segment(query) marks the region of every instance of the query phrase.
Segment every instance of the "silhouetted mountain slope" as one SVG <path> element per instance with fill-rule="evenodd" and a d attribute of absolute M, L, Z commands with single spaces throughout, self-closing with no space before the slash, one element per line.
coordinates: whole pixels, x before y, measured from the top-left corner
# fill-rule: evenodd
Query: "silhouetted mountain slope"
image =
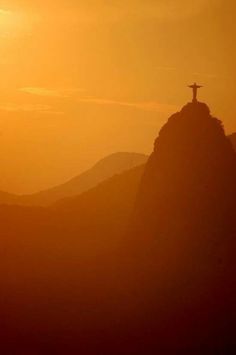
<path fill-rule="evenodd" d="M 113 243 L 115 239 L 114 234 L 118 235 L 119 239 L 123 236 L 134 207 L 136 195 L 141 179 L 144 168 L 144 165 L 137 167 L 111 177 L 92 189 L 80 195 L 64 199 L 59 201 L 50 207 L 12 206 L 0 205 L 0 220 L 2 239 L 14 247 L 14 242 L 15 238 L 20 238 L 23 244 L 26 239 L 28 244 L 33 237 L 33 244 L 36 246 L 38 241 L 45 240 L 47 244 L 50 239 L 56 240 L 64 239 L 65 244 L 69 244 L 71 239 L 73 243 L 79 244 L 83 238 L 91 248 L 91 241 L 95 240 L 95 236 L 99 236 L 98 243 L 104 248 L 106 244 Z M 113 239 L 109 237 L 113 234 Z"/>
<path fill-rule="evenodd" d="M 221 229 L 225 230 L 225 224 L 229 226 L 234 225 L 234 206 L 236 187 L 236 155 L 231 144 L 225 135 L 220 121 L 212 117 L 207 106 L 201 103 L 192 103 L 185 106 L 182 111 L 171 116 L 168 122 L 161 130 L 155 144 L 154 151 L 147 164 L 139 196 L 140 203 L 136 206 L 141 217 L 146 216 L 149 222 L 150 232 L 155 235 L 160 232 L 161 226 L 167 228 L 166 217 L 171 216 L 174 231 L 176 227 L 175 221 L 184 225 L 197 225 L 202 229 L 202 219 L 204 219 L 206 229 L 208 222 L 210 228 L 217 223 L 222 223 Z M 147 225 L 145 219 L 145 230 Z"/>
<path fill-rule="evenodd" d="M 0 192 L 0 204 L 8 204 L 12 205 L 13 204 L 17 204 L 20 198 L 21 197 L 10 193 L 9 193 L 1 191 Z"/>
<path fill-rule="evenodd" d="M 204 103 L 188 103 L 181 111 L 171 116 L 166 124 L 161 130 L 154 147 L 154 151 L 146 165 L 135 209 L 133 224 L 131 229 L 133 244 L 142 260 L 140 273 L 150 287 L 151 298 L 149 302 L 157 312 L 157 316 L 165 322 L 168 318 L 170 323 L 162 327 L 159 322 L 154 320 L 155 327 L 160 330 L 164 344 L 169 341 L 174 348 L 193 347 L 198 345 L 204 349 L 213 349 L 218 352 L 235 345 L 235 331 L 233 327 L 236 317 L 234 301 L 235 294 L 236 212 L 235 208 L 236 192 L 236 155 L 231 143 L 226 137 L 220 121 L 210 115 L 209 109 Z M 157 302 L 161 293 L 163 298 Z M 164 316 L 163 309 L 168 310 Z"/>
<path fill-rule="evenodd" d="M 77 197 L 66 199 L 50 208 L 13 206 L 0 206 L 1 245 L 0 276 L 3 303 L 0 301 L 0 316 L 4 341 L 8 349 L 13 349 L 16 343 L 16 353 L 21 349 L 33 352 L 35 347 L 45 353 L 50 348 L 52 353 L 63 354 L 77 352 L 83 348 L 82 354 L 97 354 L 100 341 L 107 347 L 113 347 L 112 338 L 115 334 L 113 328 L 119 325 L 118 315 L 123 318 L 126 313 L 126 304 L 131 295 L 127 287 L 128 271 L 120 256 L 125 243 L 125 231 L 134 206 L 136 194 L 143 172 L 143 165 L 113 177 Z M 125 269 L 126 278 L 121 277 L 120 269 Z M 104 335 L 98 336 L 103 328 Z"/>
<path fill-rule="evenodd" d="M 132 168 L 143 164 L 147 161 L 148 157 L 144 154 L 132 153 L 123 153 L 116 153 L 109 156 L 103 159 L 97 163 L 94 167 L 78 176 L 72 179 L 66 183 L 46 191 L 41 192 L 37 194 L 31 196 L 31 201 L 27 201 L 32 204 L 41 205 L 48 205 L 54 202 L 66 197 L 78 195 L 94 187 L 104 180 L 108 179 L 114 175 L 119 174 L 126 170 L 132 169 Z"/>
<path fill-rule="evenodd" d="M 236 133 L 234 133 L 228 136 L 236 152 Z"/>
<path fill-rule="evenodd" d="M 144 164 L 148 158 L 146 155 L 137 153 L 119 152 L 121 153 L 115 153 L 101 160 L 90 169 L 72 179 L 65 183 L 50 189 L 30 195 L 19 196 L 5 193 L 0 193 L 0 203 L 5 204 L 13 204 L 41 206 L 47 206 L 57 201 L 66 197 L 78 195 L 94 187 L 104 180 L 108 179 L 114 175 L 119 174 L 136 166 Z"/>
<path fill-rule="evenodd" d="M 154 151 L 147 164 L 116 175 L 78 196 L 64 199 L 47 208 L 12 206 L 0 206 L 1 245 L 0 272 L 1 291 L 0 318 L 4 343 L 18 355 L 20 349 L 29 354 L 34 353 L 36 348 L 39 353 L 96 355 L 101 354 L 134 354 L 138 355 L 159 354 L 227 354 L 235 347 L 235 238 L 236 156 L 230 141 L 226 138 L 220 121 L 212 117 L 206 104 L 195 103 L 186 105 L 181 112 L 174 114 L 162 129 L 155 143 Z"/>
<path fill-rule="evenodd" d="M 116 153 L 101 160 L 92 168 L 87 171 L 63 184 L 57 186 L 31 195 L 17 195 L 1 191 L 0 192 L 0 204 L 35 206 L 47 206 L 67 197 L 78 195 L 94 187 L 104 180 L 105 180 L 116 174 L 118 174 L 133 167 L 144 164 L 148 159 L 147 155 L 135 153 Z M 236 134 L 229 135 L 229 137 L 233 144 L 235 150 L 236 152 Z"/>

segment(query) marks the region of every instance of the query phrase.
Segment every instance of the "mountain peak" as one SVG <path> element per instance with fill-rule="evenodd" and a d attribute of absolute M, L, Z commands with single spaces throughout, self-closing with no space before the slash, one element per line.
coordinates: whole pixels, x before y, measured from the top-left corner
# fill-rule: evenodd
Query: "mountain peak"
<path fill-rule="evenodd" d="M 161 129 L 158 137 L 155 142 L 155 146 L 154 153 L 160 149 L 160 145 L 164 144 L 170 147 L 174 147 L 174 145 L 178 145 L 179 147 L 183 147 L 184 143 L 186 143 L 186 150 L 190 149 L 194 142 L 198 146 L 200 142 L 204 140 L 215 139 L 221 137 L 221 139 L 225 140 L 225 135 L 222 123 L 219 119 L 216 118 L 211 115 L 209 107 L 204 103 L 196 101 L 196 102 L 187 103 L 180 111 L 171 115 L 166 124 Z"/>
<path fill-rule="evenodd" d="M 236 154 L 230 141 L 226 136 L 221 121 L 211 115 L 208 107 L 205 103 L 193 102 L 186 105 L 178 112 L 171 116 L 161 130 L 155 142 L 154 150 L 146 166 L 137 202 L 137 222 L 142 235 L 146 235 L 150 233 L 152 237 L 157 238 L 161 235 L 170 233 L 177 234 L 187 226 L 194 230 L 194 234 L 201 233 L 210 235 L 215 227 L 211 223 L 218 224 L 218 231 L 225 224 L 230 225 L 232 221 L 232 212 L 236 195 L 235 181 L 236 177 Z M 171 217 L 172 224 L 168 223 Z M 201 225 L 202 231 L 198 230 Z M 205 225 L 202 224 L 205 219 Z"/>
<path fill-rule="evenodd" d="M 236 222 L 235 202 L 236 198 L 236 155 L 230 140 L 226 137 L 221 121 L 211 115 L 207 105 L 197 102 L 187 104 L 180 112 L 172 115 L 164 126 L 155 142 L 154 151 L 147 162 L 139 191 L 131 229 L 131 242 L 135 247 L 142 264 L 141 270 L 145 269 L 145 278 L 149 274 L 150 285 L 153 281 L 155 291 L 154 302 L 159 292 L 164 293 L 162 309 L 169 309 L 174 305 L 171 313 L 175 314 L 175 319 L 181 319 L 178 327 L 173 327 L 173 333 L 182 332 L 183 344 L 186 340 L 186 331 L 196 335 L 195 323 L 201 325 L 196 341 L 208 334 L 208 342 L 214 342 L 218 333 L 221 337 L 231 335 L 230 321 L 231 313 L 226 309 L 234 309 L 235 290 L 232 279 L 235 274 Z M 184 327 L 182 323 L 182 315 L 186 313 L 186 307 L 189 307 L 189 318 Z M 209 324 L 204 318 L 204 314 L 208 314 Z M 157 289 L 153 280 L 158 283 Z"/>
<path fill-rule="evenodd" d="M 206 114 L 204 115 L 208 115 L 210 114 L 210 110 L 208 106 L 205 103 L 197 101 L 193 101 L 186 104 L 181 110 L 182 113 L 186 113 L 195 115 L 196 114 L 201 115 Z"/>

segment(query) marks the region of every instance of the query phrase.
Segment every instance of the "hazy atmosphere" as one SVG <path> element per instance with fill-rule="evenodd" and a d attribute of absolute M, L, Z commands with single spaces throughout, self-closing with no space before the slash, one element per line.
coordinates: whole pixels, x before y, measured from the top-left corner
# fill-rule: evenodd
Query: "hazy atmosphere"
<path fill-rule="evenodd" d="M 223 118 L 226 131 L 231 134 L 236 128 L 235 88 L 236 74 L 235 70 L 236 54 L 234 43 L 236 33 L 235 16 L 235 1 L 207 0 L 197 0 L 193 3 L 186 0 L 173 1 L 169 0 L 144 1 L 134 0 L 108 2 L 103 0 L 59 1 L 14 1 L 0 1 L 0 76 L 0 163 L 1 169 L 0 190 L 18 193 L 31 193 L 61 183 L 83 171 L 108 154 L 120 151 L 138 152 L 148 154 L 152 151 L 154 138 L 169 115 L 191 99 L 191 92 L 186 86 L 196 80 L 204 87 L 199 94 L 199 99 L 207 102 L 217 117 Z"/>
<path fill-rule="evenodd" d="M 0 325 L 1 355 L 185 355 L 236 354 L 236 139 L 236 44 L 236 2 L 219 0 L 60 0 L 0 1 L 0 238 Z"/>

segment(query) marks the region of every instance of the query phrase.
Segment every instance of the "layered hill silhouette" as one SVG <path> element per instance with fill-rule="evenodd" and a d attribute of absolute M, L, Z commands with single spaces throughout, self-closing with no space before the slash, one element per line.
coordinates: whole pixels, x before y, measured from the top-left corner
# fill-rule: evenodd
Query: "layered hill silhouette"
<path fill-rule="evenodd" d="M 49 206 L 61 200 L 81 194 L 95 187 L 99 184 L 108 179 L 114 175 L 119 174 L 134 167 L 145 164 L 147 162 L 148 156 L 138 153 L 131 153 L 122 152 L 118 153 L 115 153 L 103 159 L 96 164 L 92 168 L 64 183 L 55 187 L 32 194 L 22 195 L 18 195 L 2 191 L 0 191 L 0 204 L 29 206 Z M 236 132 L 228 136 L 228 137 L 232 143 L 236 152 Z"/>
<path fill-rule="evenodd" d="M 5 354 L 19 354 L 19 349 L 24 349 L 24 353 L 32 353 L 36 349 L 45 353 L 51 348 L 51 353 L 61 354 L 82 352 L 84 354 L 97 354 L 99 348 L 116 351 L 112 344 L 116 337 L 116 332 L 112 327 L 117 327 L 120 318 L 126 317 L 126 308 L 130 303 L 131 292 L 126 287 L 129 271 L 123 263 L 123 249 L 126 245 L 125 233 L 134 207 L 136 195 L 145 166 L 140 166 L 112 177 L 90 190 L 77 197 L 66 199 L 49 208 L 14 206 L 0 206 L 1 244 L 2 246 L 0 280 L 2 287 L 2 298 L 5 302 L 0 302 L 0 309 L 3 343 Z"/>
<path fill-rule="evenodd" d="M 104 158 L 97 163 L 90 169 L 75 177 L 65 183 L 40 192 L 28 195 L 21 195 L 21 196 L 3 192 L 0 192 L 0 204 L 11 204 L 34 206 L 47 206 L 67 197 L 78 195 L 94 187 L 103 181 L 110 178 L 114 175 L 119 174 L 136 166 L 144 164 L 148 158 L 146 155 L 137 153 L 119 152 L 110 155 Z"/>
<path fill-rule="evenodd" d="M 131 353 L 143 355 L 150 354 L 226 354 L 236 349 L 235 338 L 235 258 L 236 218 L 235 214 L 236 184 L 236 154 L 230 141 L 225 135 L 221 122 L 212 116 L 206 104 L 196 102 L 187 104 L 181 111 L 171 116 L 156 140 L 153 153 L 146 164 L 114 176 L 78 196 L 66 198 L 49 207 L 0 206 L 1 238 L 2 242 L 1 267 L 2 302 L 0 308 L 4 342 L 13 353 L 19 354 L 19 348 L 31 354 L 36 348 L 40 353 L 71 354 L 118 354 Z"/>

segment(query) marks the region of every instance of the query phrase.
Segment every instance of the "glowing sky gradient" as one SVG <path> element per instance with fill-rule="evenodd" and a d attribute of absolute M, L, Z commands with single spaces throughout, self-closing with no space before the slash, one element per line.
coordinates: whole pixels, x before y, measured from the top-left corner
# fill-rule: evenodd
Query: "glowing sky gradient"
<path fill-rule="evenodd" d="M 191 99 L 191 93 L 186 86 L 196 80 L 203 85 L 199 98 L 208 103 L 214 115 L 222 119 L 228 132 L 236 131 L 235 81 L 236 75 L 235 66 L 236 60 L 235 35 L 235 1 L 207 0 L 190 1 L 151 0 L 101 1 L 97 0 L 65 1 L 10 1 L 0 1 L 0 75 L 0 139 L 1 149 L 0 164 L 1 168 L 0 189 L 19 193 L 36 191 L 63 182 L 90 166 L 105 155 L 119 151 L 132 151 L 149 153 L 160 128 L 170 114 Z"/>

